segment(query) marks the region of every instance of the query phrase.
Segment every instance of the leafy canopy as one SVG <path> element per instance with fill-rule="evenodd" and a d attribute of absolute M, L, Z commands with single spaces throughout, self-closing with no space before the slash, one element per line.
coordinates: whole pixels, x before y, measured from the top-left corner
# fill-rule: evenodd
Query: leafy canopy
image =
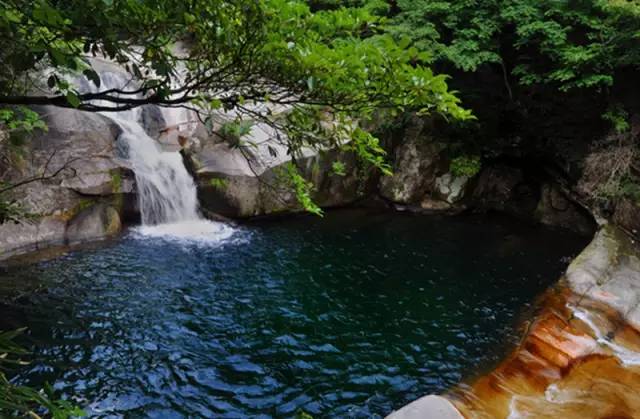
<path fill-rule="evenodd" d="M 312 131 L 328 112 L 339 122 L 371 118 L 376 109 L 384 108 L 394 112 L 438 113 L 455 118 L 470 118 L 470 113 L 459 106 L 458 99 L 448 90 L 445 75 L 435 75 L 429 68 L 415 64 L 421 54 L 406 41 L 398 42 L 380 29 L 385 19 L 374 15 L 366 8 L 346 8 L 313 12 L 305 2 L 288 0 L 192 0 L 0 0 L 0 35 L 10 47 L 0 50 L 0 104 L 51 104 L 87 110 L 123 110 L 151 103 L 163 106 L 182 106 L 195 103 L 200 109 L 231 109 L 268 122 L 288 131 L 295 149 L 304 144 L 337 143 L 340 135 L 348 134 L 376 156 L 380 154 L 371 138 L 366 138 L 356 129 L 326 132 L 321 137 Z M 99 76 L 93 67 L 92 57 L 105 58 L 116 62 L 128 71 L 134 81 L 132 87 L 112 90 L 101 89 Z M 264 112 L 256 112 L 255 102 L 288 106 L 297 117 L 277 120 Z M 64 75 L 70 72 L 80 73 L 95 86 L 92 92 L 83 91 Z"/>
<path fill-rule="evenodd" d="M 353 151 L 368 163 L 388 172 L 383 150 L 375 137 L 359 128 L 359 121 L 370 119 L 376 110 L 384 109 L 393 115 L 406 112 L 435 113 L 458 119 L 471 118 L 470 112 L 461 108 L 455 95 L 448 90 L 446 76 L 434 74 L 427 66 L 416 64 L 426 59 L 406 38 L 398 42 L 382 29 L 386 18 L 376 15 L 372 7 L 353 7 L 313 11 L 305 1 L 295 0 L 0 0 L 0 36 L 10 48 L 0 49 L 0 108 L 15 105 L 55 105 L 91 111 L 121 111 L 148 104 L 195 107 L 204 118 L 221 109 L 236 112 L 240 117 L 267 123 L 282 133 L 293 158 L 302 147 L 342 147 Z M 117 89 L 105 89 L 95 67 L 98 58 L 117 63 L 131 75 L 131 83 Z M 81 73 L 83 80 L 68 75 Z M 274 115 L 273 108 L 286 109 Z M 92 85 L 91 89 L 81 88 L 80 84 Z"/>
<path fill-rule="evenodd" d="M 419 49 L 432 52 L 434 60 L 449 63 L 463 71 L 474 71 L 484 64 L 506 64 L 516 78 L 524 85 L 539 84 L 550 84 L 562 90 L 593 87 L 600 88 L 612 86 L 616 68 L 640 65 L 640 2 L 633 0 L 458 0 L 454 1 L 410 0 L 398 0 L 399 14 L 394 17 L 392 31 L 398 36 L 409 36 Z"/>

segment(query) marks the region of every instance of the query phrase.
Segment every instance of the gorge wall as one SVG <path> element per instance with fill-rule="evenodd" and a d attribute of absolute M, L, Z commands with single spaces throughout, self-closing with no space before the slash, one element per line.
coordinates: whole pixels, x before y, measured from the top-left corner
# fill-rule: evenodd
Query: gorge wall
<path fill-rule="evenodd" d="M 484 163 L 480 171 L 469 175 L 458 175 L 450 168 L 453 156 L 446 139 L 427 120 L 412 118 L 400 132 L 401 141 L 387 140 L 394 176 L 381 176 L 358 161 L 352 153 L 335 150 L 303 150 L 295 162 L 304 177 L 315 185 L 310 197 L 321 207 L 326 208 L 364 203 L 422 212 L 501 211 L 526 220 L 569 229 L 588 236 L 595 231 L 595 222 L 588 210 L 573 199 L 570 190 L 547 172 L 522 160 L 495 159 Z M 49 127 L 48 131 L 36 133 L 23 147 L 21 154 L 27 158 L 18 159 L 5 169 L 4 179 L 8 182 L 32 181 L 11 190 L 10 197 L 25 211 L 25 217 L 1 224 L 0 257 L 5 258 L 15 254 L 50 246 L 104 238 L 119 233 L 123 224 L 139 220 L 135 180 L 121 137 L 122 129 L 108 117 L 94 113 L 50 107 L 38 109 Z M 258 122 L 252 123 L 240 146 L 220 134 L 234 117 L 222 113 L 208 132 L 193 115 L 185 114 L 184 121 L 165 121 L 159 109 L 149 105 L 140 112 L 139 124 L 166 149 L 182 153 L 184 162 L 197 184 L 201 211 L 208 217 L 242 218 L 302 211 L 302 207 L 286 174 L 286 167 L 291 160 L 284 143 L 271 127 Z M 634 218 L 617 214 L 621 222 Z M 333 170 L 336 160 L 342 168 L 340 172 Z"/>

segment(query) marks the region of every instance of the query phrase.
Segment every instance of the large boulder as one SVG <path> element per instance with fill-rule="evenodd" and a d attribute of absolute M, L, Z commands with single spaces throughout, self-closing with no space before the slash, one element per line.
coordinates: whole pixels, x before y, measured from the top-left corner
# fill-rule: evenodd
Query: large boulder
<path fill-rule="evenodd" d="M 572 262 L 567 271 L 566 278 L 572 290 L 583 298 L 601 302 L 615 309 L 627 323 L 637 330 L 640 330 L 640 250 L 635 242 L 628 237 L 618 228 L 612 225 L 607 225 L 600 229 L 588 247 Z"/>
<path fill-rule="evenodd" d="M 69 222 L 66 229 L 66 241 L 70 244 L 74 244 L 113 236 L 120 232 L 122 226 L 119 212 L 116 208 L 110 205 L 100 204 L 95 204 L 81 211 L 72 219 Z"/>
<path fill-rule="evenodd" d="M 106 203 L 122 214 L 135 205 L 135 181 L 134 176 L 122 153 L 124 147 L 117 143 L 121 128 L 114 122 L 105 116 L 95 113 L 52 107 L 38 107 L 39 111 L 49 130 L 35 133 L 22 147 L 21 154 L 24 158 L 13 162 L 4 175 L 4 181 L 12 183 L 33 179 L 9 192 L 2 198 L 15 201 L 25 214 L 24 221 L 16 223 L 12 221 L 0 225 L 0 231 L 6 231 L 10 237 L 0 241 L 0 259 L 20 252 L 63 243 L 70 237 L 77 237 L 76 233 L 67 231 L 67 223 L 73 223 L 77 216 L 92 205 Z M 91 235 L 99 238 L 109 234 L 93 234 L 97 230 L 92 230 Z M 113 232 L 113 223 L 108 232 Z"/>
<path fill-rule="evenodd" d="M 265 124 L 257 123 L 252 126 L 250 133 L 242 137 L 242 145 L 213 136 L 205 139 L 192 141 L 186 151 L 188 166 L 192 167 L 198 184 L 200 202 L 204 211 L 239 218 L 290 211 L 302 211 L 293 188 L 286 175 L 286 167 L 292 160 L 279 134 Z M 342 206 L 353 202 L 361 196 L 362 184 L 357 175 L 358 169 L 355 157 L 350 153 L 345 153 L 334 150 L 321 151 L 306 149 L 298 153 L 295 163 L 305 179 L 312 182 L 316 187 L 311 195 L 315 203 L 323 207 Z M 335 161 L 340 161 L 343 170 L 338 174 L 334 169 Z"/>

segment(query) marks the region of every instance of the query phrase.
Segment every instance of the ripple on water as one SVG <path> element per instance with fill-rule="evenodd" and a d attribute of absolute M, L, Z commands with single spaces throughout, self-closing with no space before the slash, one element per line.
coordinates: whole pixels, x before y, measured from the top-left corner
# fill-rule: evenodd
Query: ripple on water
<path fill-rule="evenodd" d="M 503 219 L 471 218 L 444 219 L 356 212 L 329 213 L 324 219 L 308 218 L 235 227 L 212 222 L 166 227 L 138 228 L 112 244 L 76 252 L 47 262 L 3 269 L 0 285 L 0 330 L 28 326 L 31 332 L 25 342 L 34 348 L 34 361 L 14 378 L 19 382 L 36 385 L 48 381 L 95 417 L 167 418 L 198 417 L 288 417 L 300 409 L 321 417 L 379 417 L 426 393 L 441 391 L 476 371 L 491 367 L 499 358 L 505 341 L 515 337 L 514 324 L 519 311 L 556 278 L 564 265 L 559 258 L 575 253 L 583 243 L 571 236 L 538 228 L 530 229 Z"/>

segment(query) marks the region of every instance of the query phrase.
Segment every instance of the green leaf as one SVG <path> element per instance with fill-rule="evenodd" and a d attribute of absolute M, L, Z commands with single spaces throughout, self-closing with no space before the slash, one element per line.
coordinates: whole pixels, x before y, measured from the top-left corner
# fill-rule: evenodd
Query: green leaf
<path fill-rule="evenodd" d="M 100 77 L 97 72 L 92 69 L 85 69 L 83 72 L 86 78 L 93 82 L 96 87 L 99 88 L 101 84 L 101 80 Z"/>
<path fill-rule="evenodd" d="M 75 92 L 69 91 L 66 95 L 66 99 L 67 101 L 72 107 L 77 108 L 80 106 L 81 102 L 80 98 L 78 96 Z"/>

